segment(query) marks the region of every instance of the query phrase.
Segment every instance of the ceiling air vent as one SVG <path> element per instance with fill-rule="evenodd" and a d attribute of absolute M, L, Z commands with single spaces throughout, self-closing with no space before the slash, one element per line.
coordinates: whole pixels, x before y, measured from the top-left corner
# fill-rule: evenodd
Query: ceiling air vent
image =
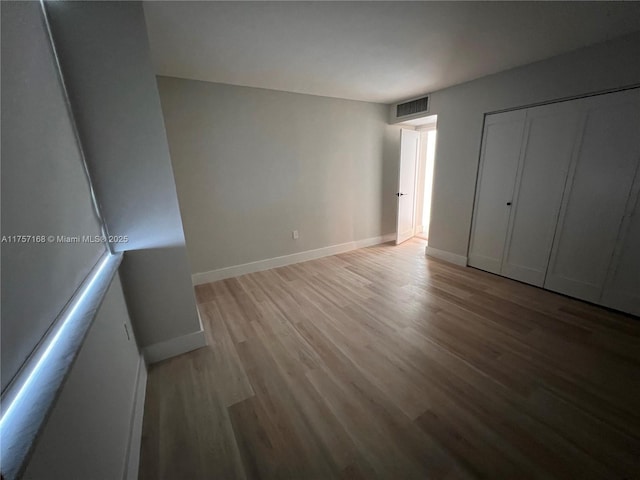
<path fill-rule="evenodd" d="M 430 105 L 430 95 L 423 94 L 421 97 L 408 99 L 399 103 L 396 103 L 389 105 L 389 124 L 395 124 L 402 123 L 419 118 L 428 116 Z"/>
<path fill-rule="evenodd" d="M 409 101 L 403 103 L 397 104 L 396 109 L 396 118 L 407 117 L 405 116 L 414 115 L 420 113 L 428 112 L 429 102 L 429 98 L 430 97 L 426 96 L 421 98 Z"/>

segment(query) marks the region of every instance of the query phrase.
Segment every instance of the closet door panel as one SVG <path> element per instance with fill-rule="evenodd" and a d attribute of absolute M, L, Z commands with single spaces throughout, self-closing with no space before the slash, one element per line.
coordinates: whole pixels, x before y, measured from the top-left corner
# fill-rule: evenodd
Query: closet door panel
<path fill-rule="evenodd" d="M 475 267 L 495 273 L 500 273 L 509 218 L 509 207 L 507 203 L 512 201 L 513 192 L 517 170 L 525 118 L 525 111 L 517 111 L 486 116 L 475 205 L 468 264 Z"/>
<path fill-rule="evenodd" d="M 502 269 L 502 275 L 538 286 L 543 286 L 566 180 L 574 146 L 580 125 L 580 111 L 573 101 L 528 109 L 527 116 L 524 151 L 518 181 L 518 185 L 512 208 L 512 216 Z"/>
<path fill-rule="evenodd" d="M 640 316 L 640 171 L 636 171 L 636 183 L 630 197 L 628 213 L 623 223 L 621 234 L 617 244 L 613 263 L 610 269 L 609 280 L 606 284 L 601 303 L 606 306 L 634 314 Z"/>
<path fill-rule="evenodd" d="M 594 302 L 599 301 L 620 228 L 640 152 L 640 104 L 637 90 L 593 97 L 581 101 L 586 109 L 585 124 L 573 174 L 564 196 L 564 202 L 557 228 L 549 267 L 544 287 L 549 289 Z"/>

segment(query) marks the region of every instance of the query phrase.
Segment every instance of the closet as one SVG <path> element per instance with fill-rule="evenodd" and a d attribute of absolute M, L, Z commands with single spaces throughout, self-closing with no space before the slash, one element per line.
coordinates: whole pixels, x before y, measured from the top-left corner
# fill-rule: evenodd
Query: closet
<path fill-rule="evenodd" d="M 640 88 L 502 113 L 487 115 L 484 128 L 468 259 L 469 265 L 527 283 L 634 314 L 640 314 Z"/>

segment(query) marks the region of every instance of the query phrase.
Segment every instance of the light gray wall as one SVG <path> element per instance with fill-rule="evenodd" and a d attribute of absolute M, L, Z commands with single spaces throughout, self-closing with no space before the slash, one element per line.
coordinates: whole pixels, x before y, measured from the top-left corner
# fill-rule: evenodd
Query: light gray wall
<path fill-rule="evenodd" d="M 193 272 L 204 272 L 220 268 L 383 235 L 395 232 L 397 175 L 399 150 L 399 127 L 386 125 L 388 108 L 384 105 L 164 77 L 159 77 L 158 82 L 189 254 Z M 292 230 L 299 230 L 300 240 L 292 240 Z"/>
<path fill-rule="evenodd" d="M 116 275 L 99 310 L 56 403 L 38 439 L 25 471 L 23 479 L 122 479 L 127 466 L 132 416 L 135 405 L 136 383 L 140 369 L 146 369 L 138 350 L 132 331 L 119 277 Z M 134 451 L 139 445 L 139 439 L 134 436 Z M 125 330 L 125 323 L 129 331 L 129 338 Z M 143 370 L 140 377 L 146 378 Z"/>
<path fill-rule="evenodd" d="M 89 186 L 84 171 L 44 22 L 44 17 L 39 2 L 2 2 L 2 93 L 1 131 L 2 143 L 1 189 L 2 217 L 1 232 L 2 236 L 23 235 L 66 236 L 101 235 L 100 227 L 92 207 Z M 57 243 L 48 241 L 44 243 L 2 243 L 1 252 L 2 267 L 1 372 L 3 390 L 60 312 L 66 303 L 105 250 L 105 245 L 100 243 Z"/>
<path fill-rule="evenodd" d="M 183 268 L 172 268 L 173 265 L 184 265 L 188 263 L 186 249 L 182 247 L 168 247 L 126 252 L 120 269 L 131 315 L 134 320 L 136 332 L 145 332 L 145 346 L 154 344 L 185 335 L 185 324 L 194 320 L 191 316 L 185 317 L 185 313 L 190 313 L 190 305 L 187 301 L 193 299 L 193 288 L 189 271 Z M 195 317 L 196 324 L 192 324 L 192 332 L 200 329 L 199 317 Z M 158 322 L 157 319 L 176 320 Z"/>
<path fill-rule="evenodd" d="M 184 245 L 184 240 L 160 104 L 151 61 L 142 8 L 139 2 L 55 2 L 46 3 L 51 26 L 81 138 L 107 224 L 111 235 L 128 235 L 129 242 L 113 244 L 115 251 Z"/>
<path fill-rule="evenodd" d="M 127 298 L 141 345 L 146 346 L 200 330 L 183 233 L 157 87 L 151 63 L 142 6 L 139 2 L 57 2 L 46 2 L 53 34 L 94 183 L 110 234 L 129 236 L 129 242 L 114 244 L 115 250 L 126 250 L 122 269 Z M 154 249 L 154 269 L 148 269 L 149 252 Z M 155 308 L 167 304 L 172 305 L 170 309 Z"/>
<path fill-rule="evenodd" d="M 484 114 L 493 111 L 512 108 L 631 85 L 640 83 L 640 32 L 619 39 L 580 50 L 433 93 L 431 97 L 431 114 L 438 114 L 438 136 L 434 176 L 432 214 L 429 236 L 429 246 L 463 256 L 467 255 Z"/>

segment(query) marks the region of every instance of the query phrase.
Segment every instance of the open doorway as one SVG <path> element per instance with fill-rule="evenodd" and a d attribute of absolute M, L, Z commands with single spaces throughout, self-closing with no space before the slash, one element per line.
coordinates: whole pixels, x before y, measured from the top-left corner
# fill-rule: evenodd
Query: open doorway
<path fill-rule="evenodd" d="M 431 206 L 434 168 L 435 162 L 435 151 L 437 135 L 436 123 L 423 127 L 420 131 L 420 145 L 418 159 L 417 180 L 416 211 L 416 235 L 428 241 L 429 228 L 431 216 Z"/>
<path fill-rule="evenodd" d="M 431 211 L 431 205 L 437 130 L 437 116 L 433 115 L 401 123 L 402 127 L 400 134 L 400 159 L 399 170 L 398 205 L 396 244 L 401 243 L 415 236 L 428 240 Z"/>

